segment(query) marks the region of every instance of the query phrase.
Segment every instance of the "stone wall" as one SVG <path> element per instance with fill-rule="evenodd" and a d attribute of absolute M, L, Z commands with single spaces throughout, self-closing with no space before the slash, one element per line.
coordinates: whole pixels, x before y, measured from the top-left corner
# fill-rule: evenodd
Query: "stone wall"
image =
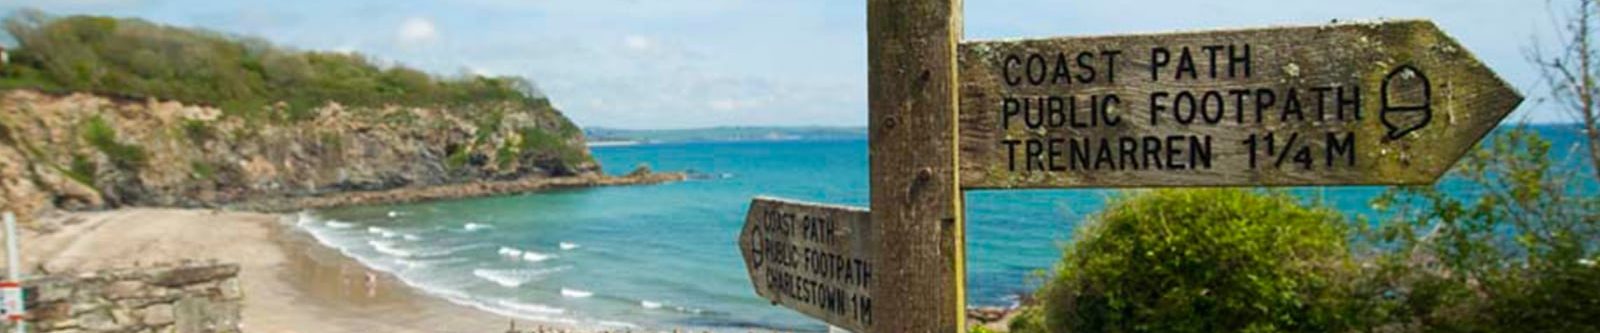
<path fill-rule="evenodd" d="M 239 266 L 234 264 L 213 264 L 186 263 L 175 265 L 118 270 L 69 276 L 54 276 L 31 279 L 23 282 L 30 332 L 239 332 L 242 291 L 238 278 Z M 10 323 L 0 324 L 0 331 L 11 331 Z"/>

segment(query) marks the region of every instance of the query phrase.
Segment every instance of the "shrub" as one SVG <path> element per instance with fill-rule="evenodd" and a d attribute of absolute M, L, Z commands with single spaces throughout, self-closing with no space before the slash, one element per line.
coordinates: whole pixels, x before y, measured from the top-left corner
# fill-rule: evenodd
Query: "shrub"
<path fill-rule="evenodd" d="M 1016 316 L 1009 324 L 1008 328 L 1010 333 L 1045 333 L 1049 331 L 1044 320 L 1043 310 L 1037 306 L 1029 306 L 1017 310 L 1020 311 Z"/>
<path fill-rule="evenodd" d="M 81 154 L 72 154 L 70 164 L 68 169 L 64 170 L 66 175 L 71 179 L 79 183 L 92 188 L 96 187 L 95 181 L 98 170 L 94 163 Z"/>
<path fill-rule="evenodd" d="M 470 148 L 463 148 L 448 154 L 445 160 L 445 165 L 448 170 L 460 170 L 469 164 L 471 153 Z"/>
<path fill-rule="evenodd" d="M 201 145 L 208 141 L 217 137 L 216 131 L 207 121 L 196 119 L 184 119 L 181 123 L 181 127 L 184 134 L 191 142 L 197 145 Z"/>
<path fill-rule="evenodd" d="M 217 172 L 216 166 L 204 161 L 194 161 L 190 163 L 191 169 L 191 178 L 202 180 L 213 180 Z"/>
<path fill-rule="evenodd" d="M 84 141 L 107 156 L 114 166 L 120 169 L 129 170 L 135 170 L 147 165 L 147 155 L 143 148 L 130 144 L 124 144 L 118 141 L 116 131 L 102 117 L 96 116 L 91 118 L 83 125 L 82 134 Z"/>
<path fill-rule="evenodd" d="M 1342 216 L 1328 209 L 1303 206 L 1286 194 L 1220 189 L 1142 191 L 1118 200 L 1086 226 L 1066 252 L 1052 281 L 1040 291 L 1045 325 L 1053 332 L 1204 332 L 1333 331 L 1345 327 L 1339 316 L 1342 292 L 1337 275 L 1350 265 Z"/>
<path fill-rule="evenodd" d="M 525 127 L 520 130 L 521 142 L 518 150 L 524 154 L 545 154 L 545 156 L 552 156 L 564 162 L 575 163 L 584 161 L 587 157 L 578 149 L 567 144 L 563 138 L 536 127 Z"/>
<path fill-rule="evenodd" d="M 1493 136 L 1464 158 L 1451 173 L 1461 184 L 1391 189 L 1374 203 L 1393 217 L 1368 233 L 1379 253 L 1377 274 L 1370 278 L 1370 288 L 1385 296 L 1372 302 L 1378 309 L 1375 324 L 1402 327 L 1416 331 L 1565 332 L 1600 332 L 1600 268 L 1593 264 L 1600 252 L 1600 197 L 1582 192 L 1585 186 L 1595 186 L 1580 167 L 1554 165 L 1550 157 L 1551 143 L 1521 125 Z"/>

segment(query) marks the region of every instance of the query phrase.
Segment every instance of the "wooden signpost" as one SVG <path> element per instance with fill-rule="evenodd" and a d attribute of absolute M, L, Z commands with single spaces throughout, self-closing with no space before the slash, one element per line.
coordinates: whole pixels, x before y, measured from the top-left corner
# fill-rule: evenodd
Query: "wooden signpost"
<path fill-rule="evenodd" d="M 1522 98 L 1456 42 L 1425 20 L 1119 36 L 971 42 L 961 44 L 961 187 L 970 189 L 1195 186 L 1387 185 L 1432 183 L 1519 104 Z"/>
<path fill-rule="evenodd" d="M 960 332 L 965 331 L 963 190 L 1030 188 L 1073 188 L 1428 184 L 1435 181 L 1520 103 L 1523 98 L 1456 42 L 1426 20 L 1138 35 L 961 42 L 961 0 L 868 0 L 870 210 L 759 198 L 752 203 L 740 245 L 759 296 L 853 332 Z"/>
<path fill-rule="evenodd" d="M 871 249 L 878 235 L 873 232 L 868 210 L 860 208 L 808 203 L 763 197 L 752 200 L 747 215 L 746 224 L 739 238 L 739 245 L 752 283 L 758 295 L 835 326 L 857 332 L 867 332 L 872 323 L 873 304 L 869 286 L 873 278 L 873 259 Z"/>

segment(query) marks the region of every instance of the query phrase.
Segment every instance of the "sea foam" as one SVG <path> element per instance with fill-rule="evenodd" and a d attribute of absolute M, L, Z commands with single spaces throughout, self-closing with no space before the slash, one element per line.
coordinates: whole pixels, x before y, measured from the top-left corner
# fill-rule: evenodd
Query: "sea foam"
<path fill-rule="evenodd" d="M 395 248 L 392 243 L 376 240 L 370 240 L 368 243 L 373 249 L 381 253 L 398 257 L 408 257 L 414 255 L 414 252 Z"/>
<path fill-rule="evenodd" d="M 593 296 L 593 293 L 588 291 L 574 289 L 562 288 L 559 293 L 564 297 L 571 298 L 587 298 Z"/>
<path fill-rule="evenodd" d="M 530 251 L 524 251 L 522 255 L 522 259 L 526 261 L 533 262 L 539 262 L 551 259 L 557 257 L 554 255 L 546 254 Z"/>
<path fill-rule="evenodd" d="M 487 269 L 481 268 L 473 270 L 473 275 L 485 280 L 492 282 L 504 287 L 514 288 L 539 279 L 544 276 L 569 269 L 569 267 L 564 266 L 555 268 L 539 269 Z"/>
<path fill-rule="evenodd" d="M 524 250 L 507 247 L 502 247 L 496 252 L 500 255 L 508 258 L 519 259 L 530 262 L 539 262 L 555 258 L 555 255 L 542 253 L 529 250 Z"/>
<path fill-rule="evenodd" d="M 508 300 L 498 300 L 494 302 L 496 305 L 520 312 L 542 314 L 552 314 L 557 315 L 566 313 L 564 309 L 538 304 L 526 303 Z"/>

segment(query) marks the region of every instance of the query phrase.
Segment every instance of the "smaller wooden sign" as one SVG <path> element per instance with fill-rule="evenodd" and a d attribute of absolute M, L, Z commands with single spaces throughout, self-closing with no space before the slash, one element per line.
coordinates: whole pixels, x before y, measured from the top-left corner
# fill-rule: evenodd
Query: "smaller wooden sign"
<path fill-rule="evenodd" d="M 756 197 L 751 203 L 745 225 L 739 238 L 739 245 L 752 283 L 758 295 L 773 302 L 844 329 L 859 333 L 867 333 L 872 325 L 872 294 L 869 289 L 876 255 L 870 253 L 874 237 L 868 210 L 861 208 L 801 202 L 767 197 Z"/>

